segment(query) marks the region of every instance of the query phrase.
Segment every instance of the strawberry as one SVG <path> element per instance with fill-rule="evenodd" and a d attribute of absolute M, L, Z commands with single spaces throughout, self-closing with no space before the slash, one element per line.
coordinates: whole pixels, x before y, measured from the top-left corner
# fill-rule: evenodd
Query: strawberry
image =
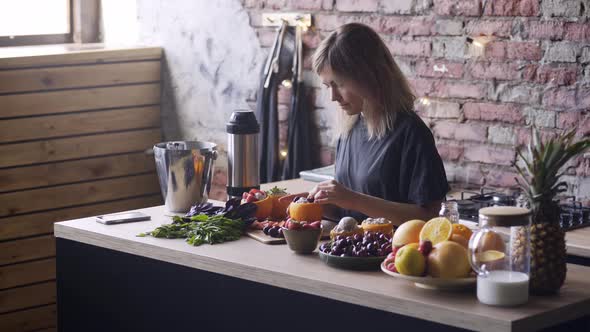
<path fill-rule="evenodd" d="M 302 226 L 299 222 L 292 220 L 291 220 L 287 222 L 288 224 L 287 228 L 290 230 L 297 230 L 301 228 L 302 228 Z"/>
<path fill-rule="evenodd" d="M 248 193 L 246 192 L 245 191 L 242 195 L 242 199 L 245 199 L 243 200 L 247 199 Z"/>
<path fill-rule="evenodd" d="M 386 269 L 392 272 L 398 273 L 397 269 L 396 268 L 394 263 L 389 263 L 391 264 L 386 265 Z"/>
<path fill-rule="evenodd" d="M 246 202 L 248 203 L 255 202 L 256 200 L 255 196 L 250 194 L 248 194 L 246 198 Z"/>
<path fill-rule="evenodd" d="M 257 193 L 264 193 L 264 192 L 258 189 L 253 188 L 253 190 L 252 188 L 249 192 L 249 194 L 254 195 Z"/>
<path fill-rule="evenodd" d="M 321 226 L 321 221 L 315 221 L 311 223 L 310 222 L 310 226 L 314 228 L 320 228 Z"/>
<path fill-rule="evenodd" d="M 302 227 L 305 230 L 309 229 L 313 229 L 314 227 L 309 223 L 305 222 Z"/>

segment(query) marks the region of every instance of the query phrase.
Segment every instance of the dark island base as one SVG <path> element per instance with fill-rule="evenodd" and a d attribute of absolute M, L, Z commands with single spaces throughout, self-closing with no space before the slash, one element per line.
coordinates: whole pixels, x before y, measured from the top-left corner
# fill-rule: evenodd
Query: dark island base
<path fill-rule="evenodd" d="M 368 331 L 376 329 L 388 331 L 466 331 L 458 328 L 307 294 L 138 256 L 63 239 L 57 237 L 57 271 L 58 323 L 59 331 L 112 331 L 266 331 L 281 332 L 298 331 Z M 588 319 L 582 319 L 552 329 L 574 331 L 588 328 Z"/>

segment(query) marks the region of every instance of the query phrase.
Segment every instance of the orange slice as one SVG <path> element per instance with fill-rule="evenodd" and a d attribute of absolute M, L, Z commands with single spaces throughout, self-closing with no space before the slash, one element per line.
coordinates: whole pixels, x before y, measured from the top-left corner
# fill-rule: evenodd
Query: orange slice
<path fill-rule="evenodd" d="M 479 253 L 476 254 L 476 259 L 481 262 L 484 263 L 495 261 L 502 259 L 505 257 L 505 253 L 495 250 L 488 250 L 483 252 Z"/>
<path fill-rule="evenodd" d="M 442 217 L 438 217 L 430 220 L 424 225 L 420 233 L 420 241 L 430 240 L 434 246 L 435 245 L 441 242 L 446 241 L 450 239 L 453 231 L 452 223 L 446 218 Z"/>

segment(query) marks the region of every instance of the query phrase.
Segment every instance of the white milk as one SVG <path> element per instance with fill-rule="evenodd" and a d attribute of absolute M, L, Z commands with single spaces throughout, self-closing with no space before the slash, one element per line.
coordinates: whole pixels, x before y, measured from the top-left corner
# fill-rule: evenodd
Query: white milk
<path fill-rule="evenodd" d="M 485 304 L 503 306 L 509 306 L 527 303 L 529 294 L 529 277 L 526 273 L 503 270 L 498 271 L 490 271 L 486 277 L 482 276 L 478 276 L 477 281 L 477 296 L 479 301 Z"/>

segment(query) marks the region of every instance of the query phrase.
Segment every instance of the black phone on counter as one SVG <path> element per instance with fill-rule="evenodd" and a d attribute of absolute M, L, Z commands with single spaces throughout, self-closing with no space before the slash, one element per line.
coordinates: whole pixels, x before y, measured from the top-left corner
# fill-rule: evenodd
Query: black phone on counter
<path fill-rule="evenodd" d="M 143 221 L 150 220 L 151 218 L 150 216 L 144 213 L 136 211 L 129 212 L 117 213 L 99 216 L 95 217 L 95 220 L 100 223 L 107 225 Z"/>

